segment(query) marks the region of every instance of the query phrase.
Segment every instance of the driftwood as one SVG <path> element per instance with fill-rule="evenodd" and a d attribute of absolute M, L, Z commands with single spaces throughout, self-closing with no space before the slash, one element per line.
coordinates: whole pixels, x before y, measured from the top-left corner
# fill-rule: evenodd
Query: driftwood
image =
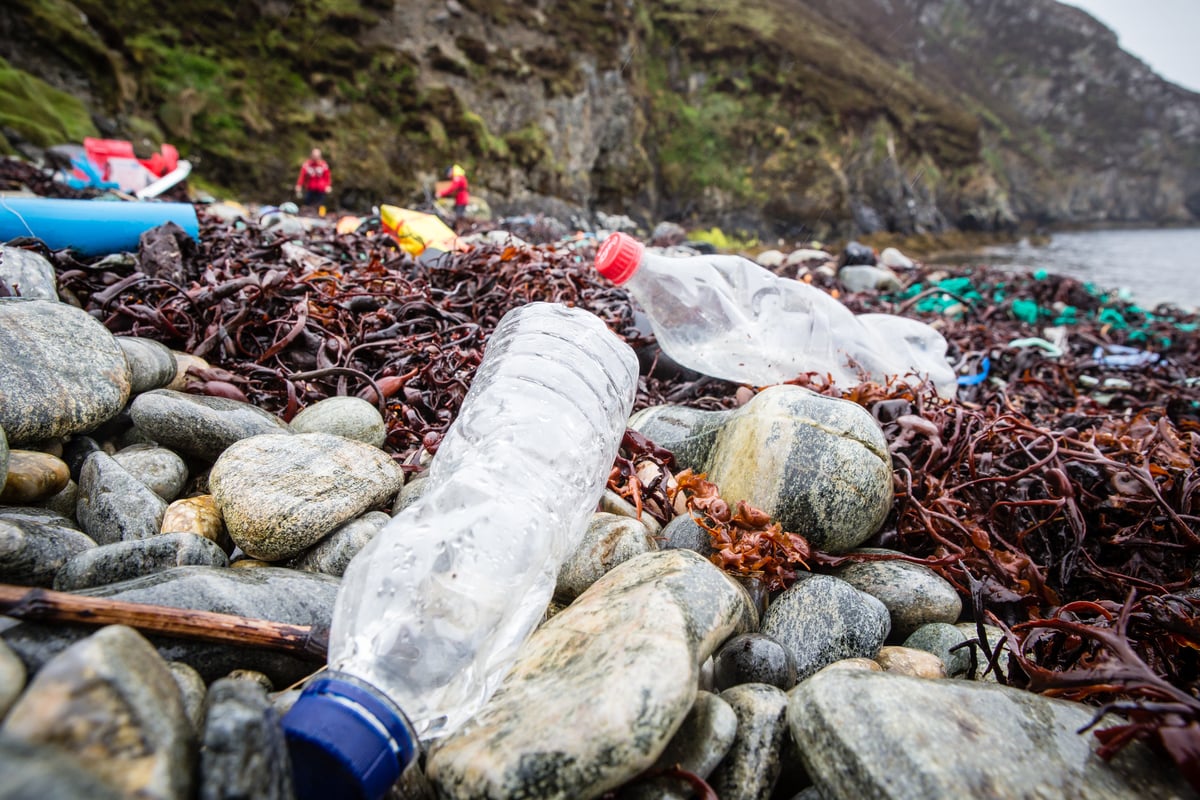
<path fill-rule="evenodd" d="M 281 651 L 302 659 L 317 662 L 325 661 L 327 644 L 325 632 L 308 626 L 286 624 L 232 615 L 84 596 L 38 588 L 0 585 L 0 614 L 25 621 L 73 623 L 99 626 L 113 624 L 125 625 L 147 633 Z"/>

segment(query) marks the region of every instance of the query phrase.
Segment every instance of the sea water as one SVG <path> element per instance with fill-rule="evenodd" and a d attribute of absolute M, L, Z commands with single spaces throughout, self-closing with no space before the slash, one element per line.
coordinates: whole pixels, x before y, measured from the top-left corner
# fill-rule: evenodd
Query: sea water
<path fill-rule="evenodd" d="M 1200 228 L 1180 229 L 1110 230 L 1054 234 L 1048 244 L 1036 247 L 1025 241 L 1015 245 L 988 248 L 972 257 L 990 266 L 1033 270 L 1044 269 L 1049 273 L 1066 275 L 1095 284 L 1100 290 L 1125 289 L 1137 304 L 1150 309 L 1161 303 L 1168 303 L 1188 311 L 1200 309 Z"/>

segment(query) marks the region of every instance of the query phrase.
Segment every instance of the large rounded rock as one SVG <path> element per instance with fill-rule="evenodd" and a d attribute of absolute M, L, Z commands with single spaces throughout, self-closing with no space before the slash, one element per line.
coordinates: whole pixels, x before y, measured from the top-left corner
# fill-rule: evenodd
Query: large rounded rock
<path fill-rule="evenodd" d="M 707 466 L 708 479 L 715 483 L 730 506 L 742 499 L 767 513 L 787 530 L 805 536 L 814 547 L 833 553 L 844 552 L 862 543 L 879 529 L 891 508 L 893 493 L 892 464 L 885 437 L 875 419 L 859 405 L 847 401 L 822 396 L 799 387 L 783 385 L 766 389 L 733 413 L 719 431 Z"/>
<path fill-rule="evenodd" d="M 822 396 L 797 386 L 781 385 L 763 390 L 744 406 L 729 411 L 709 412 L 666 406 L 647 409 L 631 417 L 629 425 L 675 455 L 680 466 L 706 473 L 730 505 L 743 500 L 767 513 L 787 530 L 805 536 L 814 547 L 837 554 L 861 544 L 879 529 L 891 508 L 893 495 L 891 458 L 883 432 L 872 416 L 856 403 Z"/>
<path fill-rule="evenodd" d="M 884 673 L 842 670 L 825 672 L 800 684 L 788 694 L 788 723 L 806 770 L 824 800 L 991 797 L 996 798 L 1075 798 L 1079 800 L 1135 800 L 1139 798 L 1195 798 L 1180 771 L 1140 742 L 1133 742 L 1109 761 L 1097 756 L 1092 732 L 1081 732 L 1093 719 L 1096 708 L 1041 696 L 1026 690 L 964 681 L 932 681 Z"/>
<path fill-rule="evenodd" d="M 517 659 L 487 706 L 429 755 L 428 773 L 440 798 L 509 797 L 594 798 L 632 778 L 653 764 L 693 706 L 700 666 L 722 640 L 754 625 L 756 615 L 744 590 L 710 562 L 687 550 L 645 552 L 607 573 L 573 603 L 536 630 L 518 651 Z"/>
<path fill-rule="evenodd" d="M 329 434 L 264 435 L 243 440 L 229 447 L 215 463 L 209 475 L 209 487 L 225 521 L 230 537 L 247 555 L 271 562 L 297 555 L 343 523 L 393 498 L 403 484 L 403 472 L 385 452 L 362 443 Z"/>
<path fill-rule="evenodd" d="M 31 742 L 56 745 L 73 753 L 92 771 L 131 796 L 184 800 L 190 796 L 194 753 L 194 732 L 186 714 L 178 687 L 164 661 L 141 635 L 129 627 L 115 625 L 106 627 L 69 648 L 45 665 L 10 711 L 3 724 L 4 734 Z"/>
<path fill-rule="evenodd" d="M 248 403 L 224 398 L 188 394 L 167 389 L 159 389 L 138 395 L 131 404 L 130 413 L 136 427 L 151 440 L 174 451 L 189 454 L 208 461 L 215 461 L 227 447 L 236 442 L 256 435 L 290 433 L 290 427 L 277 417 Z"/>
<path fill-rule="evenodd" d="M 0 426 L 5 430 L 10 445 L 22 445 L 90 430 L 116 415 L 124 406 L 132 390 L 126 357 L 110 332 L 95 318 L 80 309 L 55 301 L 0 297 L 0 353 L 4 353 L 4 365 L 0 372 Z"/>

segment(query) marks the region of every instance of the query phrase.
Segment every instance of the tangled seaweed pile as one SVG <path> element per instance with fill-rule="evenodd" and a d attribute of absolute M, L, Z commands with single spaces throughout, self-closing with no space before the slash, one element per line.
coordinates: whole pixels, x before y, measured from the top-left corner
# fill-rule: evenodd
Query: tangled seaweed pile
<path fill-rule="evenodd" d="M 906 312 L 940 326 L 965 377 L 956 403 L 904 384 L 864 383 L 847 392 L 810 373 L 794 382 L 860 404 L 880 421 L 895 462 L 895 504 L 883 529 L 869 544 L 892 548 L 939 571 L 967 598 L 975 620 L 1002 625 L 1012 657 L 1000 681 L 1123 711 L 1128 721 L 1098 732 L 1105 755 L 1137 737 L 1162 747 L 1200 788 L 1200 593 L 1193 578 L 1200 549 L 1200 352 L 1195 317 L 1166 307 L 1151 312 L 1067 278 L 960 269 L 938 275 L 919 266 L 901 294 L 842 294 L 852 311 Z M 160 248 L 148 237 L 139 255 L 83 264 L 64 252 L 46 254 L 58 267 L 61 294 L 119 334 L 149 337 L 208 362 L 191 367 L 189 391 L 243 399 L 290 420 L 300 409 L 330 395 L 357 394 L 379 405 L 389 430 L 385 448 L 410 471 L 423 450 L 434 451 L 464 398 L 488 336 L 504 312 L 530 301 L 555 301 L 590 309 L 650 360 L 655 346 L 635 328 L 627 295 L 595 275 L 586 247 L 484 245 L 428 263 L 417 262 L 383 235 L 365 230 L 343 235 L 317 228 L 303 245 L 245 220 L 232 227 L 202 213 L 201 243 Z M 724 568 L 763 577 L 772 589 L 788 584 L 797 568 L 819 570 L 864 557 L 817 553 L 751 508 L 729 509 L 699 476 L 672 474 L 671 455 L 632 433 L 625 440 L 609 484 L 659 520 L 691 512 L 712 532 Z M 711 379 L 688 380 L 669 375 L 641 378 L 637 407 L 671 402 L 709 409 L 734 407 L 752 395 L 753 389 Z M 999 653 L 984 650 L 980 663 L 995 671 Z M 813 276 L 824 288 L 838 288 L 834 278 Z"/>

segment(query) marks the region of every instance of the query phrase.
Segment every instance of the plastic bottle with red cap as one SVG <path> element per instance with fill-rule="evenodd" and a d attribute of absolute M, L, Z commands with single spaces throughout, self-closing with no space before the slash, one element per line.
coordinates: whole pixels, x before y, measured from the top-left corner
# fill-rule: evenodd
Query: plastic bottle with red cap
<path fill-rule="evenodd" d="M 420 744 L 448 735 L 473 716 L 492 694 L 521 644 L 545 614 L 560 566 L 578 546 L 602 493 L 635 399 L 638 365 L 632 349 L 589 312 L 549 303 L 533 303 L 508 312 L 496 327 L 460 411 L 431 462 L 423 495 L 391 520 L 351 562 L 344 575 L 334 609 L 326 674 L 306 687 L 284 719 L 298 798 L 381 798 L 418 758 Z"/>
<path fill-rule="evenodd" d="M 731 255 L 668 256 L 650 251 L 628 234 L 614 232 L 603 241 L 596 256 L 595 266 L 605 277 L 624 287 L 648 316 L 660 348 L 679 364 L 713 377 L 759 386 L 785 382 L 807 372 L 830 377 L 837 386 L 848 389 L 867 379 L 881 382 L 898 378 L 913 383 L 928 380 L 940 396 L 952 398 L 957 388 L 957 376 L 946 359 L 947 343 L 939 332 L 917 320 L 886 314 L 854 314 L 832 296 L 814 286 L 777 275 L 747 259 Z"/>

